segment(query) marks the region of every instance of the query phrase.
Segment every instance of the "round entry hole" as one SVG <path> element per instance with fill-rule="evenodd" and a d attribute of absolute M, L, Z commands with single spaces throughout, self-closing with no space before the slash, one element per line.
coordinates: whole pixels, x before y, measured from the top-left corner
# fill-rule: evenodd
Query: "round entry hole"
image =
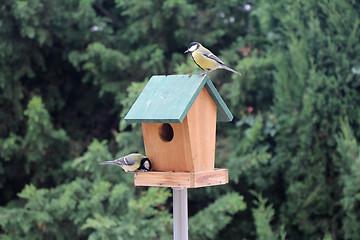
<path fill-rule="evenodd" d="M 159 135 L 162 141 L 166 142 L 170 142 L 173 138 L 174 137 L 174 133 L 173 129 L 171 125 L 167 123 L 163 123 L 159 129 Z"/>

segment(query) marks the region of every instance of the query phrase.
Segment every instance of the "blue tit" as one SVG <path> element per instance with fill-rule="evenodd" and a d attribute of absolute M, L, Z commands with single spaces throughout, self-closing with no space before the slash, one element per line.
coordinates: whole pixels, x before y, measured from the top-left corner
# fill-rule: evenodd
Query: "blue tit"
<path fill-rule="evenodd" d="M 202 46 L 200 43 L 196 42 L 192 42 L 184 53 L 190 53 L 193 60 L 201 69 L 205 71 L 204 74 L 206 74 L 214 70 L 219 69 L 224 69 L 232 72 L 236 74 L 241 75 L 240 73 L 228 67 L 215 55 L 209 50 Z"/>
<path fill-rule="evenodd" d="M 110 164 L 117 165 L 123 168 L 125 172 L 147 171 L 151 171 L 151 163 L 149 159 L 145 156 L 141 154 L 137 153 L 134 153 L 127 155 L 117 159 L 113 161 L 108 161 L 100 163 L 101 164 Z"/>

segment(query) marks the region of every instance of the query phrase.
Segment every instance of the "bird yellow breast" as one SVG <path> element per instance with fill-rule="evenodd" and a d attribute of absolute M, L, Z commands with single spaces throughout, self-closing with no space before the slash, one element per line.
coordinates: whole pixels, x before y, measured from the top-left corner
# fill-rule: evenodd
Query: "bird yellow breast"
<path fill-rule="evenodd" d="M 192 53 L 192 56 L 194 60 L 199 66 L 205 70 L 208 69 L 212 69 L 217 67 L 218 63 L 216 61 L 205 56 L 198 51 L 196 51 Z"/>
<path fill-rule="evenodd" d="M 130 172 L 128 171 L 132 172 L 136 170 L 140 167 L 140 163 L 136 163 L 133 165 L 124 165 L 120 166 L 124 169 L 125 172 Z"/>

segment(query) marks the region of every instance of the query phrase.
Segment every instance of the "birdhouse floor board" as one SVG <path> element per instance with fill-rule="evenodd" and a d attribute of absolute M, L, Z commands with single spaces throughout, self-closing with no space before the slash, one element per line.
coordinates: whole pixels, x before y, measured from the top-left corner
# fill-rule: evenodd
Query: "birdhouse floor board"
<path fill-rule="evenodd" d="M 201 172 L 158 172 L 154 171 L 144 172 L 136 172 L 134 175 L 134 182 L 135 186 L 144 186 L 167 187 L 194 188 L 228 184 L 228 169 L 215 169 L 211 171 Z"/>

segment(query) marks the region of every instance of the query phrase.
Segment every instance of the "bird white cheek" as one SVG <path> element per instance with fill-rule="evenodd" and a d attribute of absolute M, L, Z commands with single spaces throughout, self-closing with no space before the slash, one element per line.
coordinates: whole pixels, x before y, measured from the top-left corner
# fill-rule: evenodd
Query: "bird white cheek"
<path fill-rule="evenodd" d="M 148 161 L 147 160 L 144 164 L 144 168 L 147 169 L 151 168 L 150 167 L 150 165 Z"/>
<path fill-rule="evenodd" d="M 195 51 L 197 48 L 197 47 L 198 46 L 195 45 L 191 46 L 188 50 L 191 52 Z"/>

